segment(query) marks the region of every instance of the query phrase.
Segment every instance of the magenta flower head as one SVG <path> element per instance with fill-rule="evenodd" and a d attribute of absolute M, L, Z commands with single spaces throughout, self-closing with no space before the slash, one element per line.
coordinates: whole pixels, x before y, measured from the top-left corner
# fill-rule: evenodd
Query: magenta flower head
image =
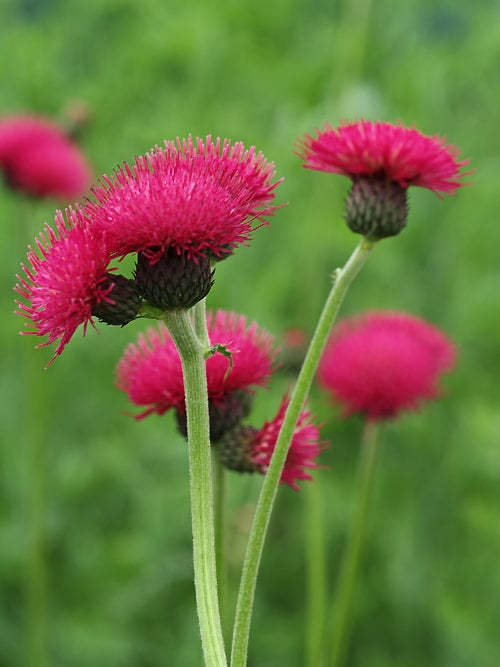
<path fill-rule="evenodd" d="M 460 171 L 469 161 L 458 159 L 458 149 L 445 143 L 439 136 L 426 136 L 414 128 L 408 128 L 386 122 L 363 121 L 342 125 L 337 130 L 326 124 L 324 131 L 317 131 L 316 137 L 306 135 L 298 143 L 298 155 L 305 160 L 304 167 L 348 176 L 354 182 L 346 204 L 346 222 L 353 231 L 374 240 L 398 234 L 406 225 L 407 215 L 407 188 L 412 185 L 427 188 L 439 194 L 452 194 L 463 184 L 460 179 L 466 174 Z"/>
<path fill-rule="evenodd" d="M 278 350 L 274 348 L 272 336 L 253 323 L 248 326 L 244 316 L 219 310 L 216 314 L 209 313 L 207 317 L 208 334 L 212 343 L 224 346 L 231 355 L 231 366 L 228 358 L 219 352 L 215 354 L 206 361 L 211 437 L 213 442 L 217 441 L 225 431 L 233 427 L 249 412 L 251 397 L 256 387 L 267 385 L 273 371 L 273 363 Z M 161 323 L 157 328 L 151 328 L 144 334 L 140 334 L 137 343 L 129 345 L 118 365 L 116 373 L 117 386 L 127 393 L 133 404 L 147 407 L 137 418 L 141 418 L 153 413 L 162 414 L 171 409 L 175 409 L 179 427 L 182 433 L 186 433 L 184 388 L 181 364 L 176 348 L 166 327 Z"/>
<path fill-rule="evenodd" d="M 277 182 L 273 183 L 274 167 L 253 147 L 246 151 L 243 144 L 207 137 L 205 141 L 188 139 L 165 142 L 164 148 L 155 147 L 149 154 L 136 158 L 133 168 L 126 164 L 110 178 L 104 176 L 92 192 L 96 200 L 87 203 L 86 215 L 109 236 L 115 256 L 138 253 L 136 279 L 145 299 L 153 305 L 163 309 L 189 307 L 205 296 L 212 284 L 211 261 L 227 257 L 237 246 L 249 242 L 254 227 L 263 225 L 276 209 L 271 204 Z"/>
<path fill-rule="evenodd" d="M 34 330 L 23 332 L 49 338 L 38 347 L 59 341 L 52 361 L 60 354 L 79 326 L 83 324 L 84 334 L 93 316 L 112 324 L 125 324 L 136 317 L 141 301 L 133 282 L 109 272 L 108 267 L 110 259 L 109 250 L 103 233 L 89 226 L 79 210 L 68 209 L 65 218 L 60 211 L 55 215 L 56 231 L 48 225 L 36 241 L 36 249 L 30 248 L 28 254 L 29 266 L 22 265 L 25 276 L 18 276 L 19 282 L 14 289 L 27 302 L 17 301 L 19 308 L 17 313 L 29 319 Z"/>
<path fill-rule="evenodd" d="M 422 319 L 405 313 L 380 311 L 368 313 L 345 320 L 334 329 L 320 362 L 318 373 L 319 382 L 343 408 L 344 416 L 360 411 L 368 420 L 381 420 L 395 417 L 404 410 L 417 410 L 423 401 L 432 399 L 439 395 L 438 380 L 442 374 L 451 370 L 455 361 L 455 348 L 442 332 Z"/>
<path fill-rule="evenodd" d="M 217 449 L 220 459 L 224 465 L 230 469 L 242 472 L 265 474 L 269 467 L 289 401 L 287 396 L 285 396 L 276 415 L 272 421 L 266 421 L 263 427 L 259 429 L 249 426 L 238 425 L 233 431 L 228 431 L 217 445 Z M 285 483 L 295 490 L 300 490 L 297 481 L 304 480 L 312 480 L 311 475 L 305 470 L 318 468 L 316 460 L 326 444 L 319 442 L 319 428 L 311 422 L 309 411 L 302 411 L 297 422 L 279 483 Z"/>
<path fill-rule="evenodd" d="M 59 126 L 43 118 L 32 116 L 16 116 L 0 119 L 0 169 L 4 173 L 7 183 L 13 188 L 35 197 L 49 197 L 67 201 L 80 198 L 90 186 L 92 177 L 90 166 L 78 147 L 63 131 Z"/>

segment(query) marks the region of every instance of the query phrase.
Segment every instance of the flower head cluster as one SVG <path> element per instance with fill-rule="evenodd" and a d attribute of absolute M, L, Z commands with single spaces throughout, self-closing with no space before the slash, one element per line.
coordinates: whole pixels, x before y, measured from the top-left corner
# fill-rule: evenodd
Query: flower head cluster
<path fill-rule="evenodd" d="M 438 381 L 441 375 L 453 367 L 455 359 L 455 350 L 453 345 L 440 330 L 421 319 L 405 313 L 380 311 L 348 319 L 338 325 L 334 330 L 320 362 L 318 376 L 320 384 L 330 392 L 335 401 L 342 405 L 344 416 L 359 411 L 369 420 L 378 420 L 395 417 L 403 410 L 416 410 L 424 400 L 435 398 L 439 393 Z"/>
<path fill-rule="evenodd" d="M 226 356 L 217 352 L 206 361 L 211 439 L 222 461 L 228 468 L 242 472 L 266 472 L 280 431 L 288 401 L 284 400 L 276 417 L 259 429 L 241 424 L 249 413 L 254 389 L 267 384 L 273 371 L 274 360 L 278 351 L 273 345 L 273 338 L 254 323 L 247 325 L 245 317 L 228 312 L 219 311 L 206 317 L 210 342 L 226 347 L 231 356 L 231 364 Z M 144 334 L 140 334 L 137 343 L 129 345 L 117 367 L 116 375 L 118 387 L 127 393 L 133 404 L 147 407 L 137 418 L 142 418 L 152 413 L 162 414 L 173 408 L 181 433 L 185 434 L 185 398 L 181 364 L 176 348 L 165 325 L 151 328 Z M 303 410 L 297 424 L 281 481 L 297 489 L 296 480 L 311 479 L 304 470 L 317 467 L 315 461 L 322 447 L 318 442 L 319 431 L 311 422 L 309 412 Z"/>
<path fill-rule="evenodd" d="M 43 118 L 32 116 L 14 116 L 0 120 L 0 168 L 4 173 L 7 183 L 12 187 L 35 197 L 51 197 L 64 200 L 72 200 L 81 197 L 91 184 L 91 169 L 79 148 L 57 125 Z"/>
<path fill-rule="evenodd" d="M 70 212 L 65 220 L 58 212 L 55 232 L 49 227 L 36 243 L 36 251 L 30 248 L 28 255 L 29 268 L 23 267 L 27 277 L 21 279 L 15 290 L 29 303 L 20 305 L 20 313 L 31 319 L 37 335 L 48 335 L 49 344 L 59 339 L 56 355 L 60 353 L 80 323 L 86 327 L 93 315 L 109 324 L 123 325 L 135 318 L 143 306 L 163 310 L 191 307 L 207 294 L 213 283 L 212 261 L 232 253 L 236 245 L 249 241 L 255 220 L 264 225 L 275 209 L 270 203 L 274 196 L 273 167 L 253 147 L 246 151 L 241 143 L 208 139 L 204 142 L 190 137 L 185 141 L 166 142 L 163 150 L 157 148 L 147 155 L 137 158 L 134 168 L 126 165 L 111 178 L 104 176 L 93 190 L 96 200 L 88 200 L 82 207 Z M 122 257 L 129 253 L 137 253 L 137 264 L 133 280 L 111 273 L 108 265 L 114 257 Z M 18 146 L 11 133 L 9 141 L 0 135 L 0 156 L 9 154 L 8 148 Z"/>
<path fill-rule="evenodd" d="M 461 179 L 465 174 L 459 170 L 469 162 L 458 158 L 458 149 L 436 136 L 429 137 L 412 128 L 386 122 L 361 121 L 343 125 L 336 129 L 327 124 L 324 130 L 317 132 L 316 136 L 305 135 L 298 145 L 298 155 L 304 159 L 306 168 L 345 175 L 352 179 L 353 184 L 346 206 L 346 221 L 351 229 L 368 237 L 376 239 L 394 235 L 400 232 L 406 224 L 407 214 L 406 190 L 411 185 L 427 188 L 439 194 L 452 193 L 462 185 Z"/>
<path fill-rule="evenodd" d="M 271 335 L 258 327 L 255 322 L 248 325 L 244 316 L 230 312 L 219 311 L 207 314 L 207 325 L 209 337 L 213 344 L 224 345 L 231 356 L 231 361 L 219 352 L 207 359 L 206 366 L 209 403 L 213 406 L 226 406 L 235 394 L 243 401 L 245 395 L 250 395 L 256 387 L 266 385 L 270 379 L 277 350 L 273 345 L 273 339 Z M 152 413 L 162 414 L 174 408 L 182 417 L 185 413 L 184 385 L 180 360 L 174 343 L 166 327 L 160 323 L 158 327 L 152 327 L 138 337 L 137 343 L 129 345 L 117 367 L 116 375 L 118 387 L 127 393 L 132 403 L 148 408 L 138 416 L 143 417 Z"/>

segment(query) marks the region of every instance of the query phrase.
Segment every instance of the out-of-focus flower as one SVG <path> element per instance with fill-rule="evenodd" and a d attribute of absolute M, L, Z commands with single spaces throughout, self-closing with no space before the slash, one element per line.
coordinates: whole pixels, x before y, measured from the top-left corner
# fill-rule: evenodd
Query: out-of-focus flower
<path fill-rule="evenodd" d="M 352 230 L 372 238 L 380 238 L 397 234 L 406 225 L 407 211 L 406 189 L 411 185 L 427 188 L 439 194 L 452 193 L 463 184 L 461 180 L 465 173 L 460 171 L 469 161 L 458 159 L 458 149 L 437 136 L 426 136 L 414 128 L 408 128 L 386 122 L 363 121 L 342 125 L 337 130 L 327 124 L 324 130 L 318 131 L 315 137 L 306 134 L 297 144 L 298 155 L 304 159 L 306 168 L 346 175 L 354 182 L 346 207 L 346 221 Z"/>
<path fill-rule="evenodd" d="M 68 135 L 74 138 L 78 138 L 91 122 L 92 122 L 94 115 L 92 108 L 86 100 L 79 98 L 73 98 L 68 100 L 63 110 L 64 118 L 64 126 Z"/>
<path fill-rule="evenodd" d="M 271 376 L 277 351 L 274 347 L 271 335 L 259 328 L 255 322 L 248 325 L 244 316 L 219 310 L 216 314 L 207 313 L 207 325 L 210 341 L 214 344 L 225 346 L 231 357 L 231 365 L 227 357 L 217 352 L 207 360 L 206 365 L 212 441 L 217 440 L 223 432 L 232 427 L 248 413 L 251 395 L 256 387 L 266 385 Z M 162 414 L 173 408 L 177 411 L 179 423 L 182 431 L 185 417 L 184 387 L 181 364 L 175 345 L 166 327 L 161 323 L 157 328 L 149 328 L 145 334 L 140 334 L 137 343 L 129 345 L 117 367 L 116 375 L 118 387 L 127 393 L 132 403 L 148 408 L 137 417 L 143 417 L 152 413 Z"/>
<path fill-rule="evenodd" d="M 283 344 L 279 359 L 282 363 L 281 370 L 287 373 L 297 374 L 299 372 L 305 357 L 309 340 L 308 335 L 305 330 L 298 328 L 292 328 L 285 331 L 283 335 Z"/>
<path fill-rule="evenodd" d="M 265 474 L 269 467 L 283 422 L 289 399 L 285 396 L 276 415 L 272 421 L 266 421 L 262 428 L 258 429 L 251 426 L 237 426 L 233 431 L 228 431 L 217 445 L 219 456 L 223 464 L 230 469 L 242 472 Z M 298 481 L 313 479 L 307 471 L 319 467 L 316 460 L 323 449 L 325 445 L 319 441 L 319 428 L 311 422 L 309 411 L 305 410 L 300 413 L 281 476 L 280 483 L 285 483 L 295 490 L 299 490 Z"/>
<path fill-rule="evenodd" d="M 123 281 L 130 282 L 121 276 L 116 276 L 108 271 L 110 257 L 105 238 L 101 231 L 89 227 L 79 210 L 69 209 L 66 213 L 66 219 L 59 210 L 55 217 L 56 231 L 48 225 L 36 241 L 36 251 L 31 247 L 27 255 L 30 266 L 22 265 L 25 276 L 18 276 L 19 281 L 14 290 L 28 303 L 17 301 L 19 308 L 18 314 L 28 318 L 35 330 L 23 332 L 49 338 L 39 346 L 47 345 L 59 340 L 53 359 L 60 354 L 79 326 L 83 324 L 85 333 L 88 323 L 92 323 L 92 315 L 107 321 L 107 314 L 114 319 L 121 319 L 120 324 L 124 324 L 134 318 L 140 305 L 139 294 L 124 287 Z M 129 312 L 135 308 L 135 313 Z"/>
<path fill-rule="evenodd" d="M 360 411 L 368 420 L 379 420 L 396 417 L 402 410 L 417 410 L 423 401 L 432 399 L 439 395 L 438 380 L 443 373 L 451 370 L 455 361 L 455 349 L 452 343 L 440 330 L 423 320 L 405 313 L 379 311 L 344 320 L 335 328 L 327 344 L 318 369 L 319 382 L 343 408 L 344 416 Z"/>
<path fill-rule="evenodd" d="M 308 342 L 308 338 L 307 333 L 302 329 L 296 328 L 286 330 L 283 337 L 285 347 L 292 349 L 299 349 L 303 350 L 306 346 Z"/>
<path fill-rule="evenodd" d="M 82 152 L 58 125 L 44 118 L 26 115 L 0 118 L 0 169 L 4 174 L 7 183 L 13 188 L 35 197 L 48 197 L 68 201 L 80 198 L 90 186 L 92 178 L 92 171 Z"/>

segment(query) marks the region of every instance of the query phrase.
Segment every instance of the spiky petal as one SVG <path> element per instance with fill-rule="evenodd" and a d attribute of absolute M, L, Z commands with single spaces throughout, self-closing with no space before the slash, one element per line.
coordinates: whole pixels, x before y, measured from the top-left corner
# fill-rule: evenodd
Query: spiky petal
<path fill-rule="evenodd" d="M 250 426 L 239 426 L 231 432 L 226 433 L 222 441 L 216 446 L 222 462 L 229 468 L 241 472 L 257 472 L 261 474 L 266 474 L 271 461 L 289 402 L 288 397 L 285 396 L 275 417 L 270 421 L 266 421 L 262 428 L 258 429 Z M 305 410 L 300 413 L 291 442 L 279 483 L 285 483 L 295 490 L 299 490 L 298 481 L 313 479 L 307 471 L 319 467 L 316 460 L 326 444 L 319 442 L 319 429 L 311 420 L 309 411 Z"/>
<path fill-rule="evenodd" d="M 35 329 L 23 332 L 43 336 L 48 336 L 48 340 L 38 346 L 49 345 L 59 340 L 53 359 L 60 354 L 79 326 L 83 323 L 84 333 L 92 317 L 93 304 L 104 302 L 114 302 L 110 295 L 114 284 L 108 280 L 109 251 L 102 233 L 89 227 L 79 210 L 68 209 L 65 216 L 58 210 L 55 220 L 55 230 L 47 224 L 44 232 L 35 241 L 36 249 L 30 248 L 27 256 L 29 265 L 22 265 L 25 276 L 18 276 L 19 282 L 14 289 L 27 303 L 18 300 L 19 314 L 28 318 Z"/>
<path fill-rule="evenodd" d="M 450 194 L 463 185 L 462 178 L 466 174 L 460 170 L 470 161 L 458 159 L 459 150 L 438 136 L 426 136 L 414 128 L 407 128 L 397 123 L 362 121 L 346 124 L 335 129 L 327 123 L 324 130 L 317 132 L 315 137 L 306 134 L 297 144 L 297 154 L 304 159 L 306 168 L 345 175 L 354 180 L 361 175 L 384 181 L 394 182 L 405 189 L 411 185 L 427 188 L 437 193 Z"/>

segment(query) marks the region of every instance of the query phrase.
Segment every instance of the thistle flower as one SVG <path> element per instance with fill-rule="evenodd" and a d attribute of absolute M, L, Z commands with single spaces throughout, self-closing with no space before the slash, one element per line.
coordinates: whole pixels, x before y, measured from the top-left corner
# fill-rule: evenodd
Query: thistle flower
<path fill-rule="evenodd" d="M 7 183 L 13 188 L 35 197 L 50 197 L 68 201 L 81 197 L 90 186 L 92 175 L 90 167 L 77 145 L 55 124 L 43 118 L 32 116 L 16 116 L 0 119 L 0 168 L 4 173 Z"/>
<path fill-rule="evenodd" d="M 439 194 L 451 194 L 464 184 L 460 180 L 465 174 L 461 169 L 469 160 L 458 161 L 458 148 L 446 144 L 444 139 L 437 136 L 429 137 L 415 129 L 384 122 L 361 121 L 354 123 L 342 125 L 336 130 L 326 123 L 324 131 L 317 131 L 317 136 L 306 135 L 298 143 L 298 155 L 305 160 L 304 167 L 311 169 L 345 175 L 352 179 L 353 185 L 346 206 L 346 222 L 352 230 L 374 239 L 395 235 L 405 227 L 407 216 L 407 188 L 412 185 L 427 188 Z"/>
<path fill-rule="evenodd" d="M 122 325 L 134 318 L 140 305 L 140 298 L 129 288 L 125 289 L 123 283 L 126 279 L 108 272 L 110 257 L 105 238 L 99 230 L 90 228 L 79 210 L 67 209 L 65 218 L 59 210 L 55 217 L 56 231 L 48 225 L 36 241 L 36 250 L 30 247 L 28 254 L 29 267 L 23 264 L 24 277 L 18 275 L 19 282 L 14 289 L 27 303 L 17 301 L 19 308 L 17 313 L 29 319 L 35 330 L 23 332 L 48 337 L 39 347 L 59 341 L 54 355 L 49 364 L 60 354 L 79 326 L 83 324 L 84 334 L 93 315 L 107 321 L 107 315 Z"/>
<path fill-rule="evenodd" d="M 335 328 L 328 342 L 319 365 L 318 378 L 320 383 L 343 408 L 343 416 L 360 411 L 368 420 L 379 420 L 396 417 L 402 410 L 417 410 L 423 401 L 433 399 L 439 395 L 438 380 L 442 374 L 451 370 L 455 361 L 455 348 L 440 330 L 423 320 L 405 313 L 379 311 L 344 320 Z"/>
<path fill-rule="evenodd" d="M 261 429 L 240 425 L 225 434 L 217 446 L 217 450 L 222 463 L 230 469 L 243 472 L 266 474 L 270 464 L 289 401 L 285 396 L 275 417 L 270 421 L 266 421 Z M 300 490 L 297 481 L 302 480 L 312 480 L 311 475 L 305 470 L 318 468 L 316 459 L 324 448 L 324 443 L 319 443 L 319 429 L 310 421 L 310 411 L 302 411 L 300 415 L 292 437 L 291 443 L 280 479 L 280 484 L 285 483 L 295 490 Z"/>
<path fill-rule="evenodd" d="M 211 343 L 225 346 L 231 355 L 231 366 L 228 357 L 217 353 L 207 359 L 206 365 L 212 441 L 217 440 L 225 430 L 235 425 L 249 411 L 249 400 L 256 386 L 265 386 L 270 379 L 277 350 L 273 348 L 273 339 L 268 333 L 259 328 L 255 322 L 248 326 L 244 316 L 219 310 L 216 314 L 208 313 L 206 322 Z M 145 334 L 140 334 L 137 343 L 129 345 L 117 367 L 116 374 L 117 386 L 128 394 L 130 400 L 136 405 L 147 406 L 146 410 L 137 416 L 141 418 L 152 413 L 163 414 L 172 408 L 176 410 L 181 431 L 185 429 L 185 411 L 184 388 L 181 364 L 175 345 L 166 327 L 161 323 L 157 328 L 149 328 Z"/>
<path fill-rule="evenodd" d="M 111 178 L 104 176 L 92 190 L 95 200 L 87 203 L 85 211 L 91 222 L 106 231 L 116 257 L 138 252 L 139 256 L 136 280 L 147 301 L 161 308 L 177 308 L 179 300 L 186 300 L 186 308 L 193 305 L 193 292 L 200 291 L 195 301 L 204 297 L 211 285 L 210 261 L 227 257 L 238 245 L 247 243 L 255 226 L 264 225 L 276 209 L 270 204 L 277 182 L 273 183 L 274 166 L 252 147 L 247 151 L 241 142 L 231 144 L 229 140 L 195 139 L 166 141 L 164 148 L 156 147 L 149 154 L 137 158 L 132 168 L 127 164 L 117 170 Z M 172 302 L 168 290 L 174 279 L 179 286 Z M 150 290 L 152 270 L 156 288 Z"/>

